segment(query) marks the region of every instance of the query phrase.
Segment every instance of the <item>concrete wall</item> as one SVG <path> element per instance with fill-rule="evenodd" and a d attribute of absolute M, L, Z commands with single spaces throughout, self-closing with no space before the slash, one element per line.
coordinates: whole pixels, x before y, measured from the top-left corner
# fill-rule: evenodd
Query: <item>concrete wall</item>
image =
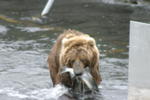
<path fill-rule="evenodd" d="M 150 100 L 150 24 L 143 23 L 132 21 L 130 23 L 130 34 L 129 57 L 129 98 L 127 99 L 132 100 Z"/>

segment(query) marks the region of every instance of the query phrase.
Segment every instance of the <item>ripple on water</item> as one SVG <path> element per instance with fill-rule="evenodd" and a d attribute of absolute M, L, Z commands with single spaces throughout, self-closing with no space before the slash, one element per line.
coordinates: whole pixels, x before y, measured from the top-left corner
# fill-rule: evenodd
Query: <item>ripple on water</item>
<path fill-rule="evenodd" d="M 34 32 L 45 31 L 49 31 L 50 29 L 49 28 L 45 28 L 35 27 L 17 27 L 15 28 L 22 30 L 20 31 L 29 32 Z"/>

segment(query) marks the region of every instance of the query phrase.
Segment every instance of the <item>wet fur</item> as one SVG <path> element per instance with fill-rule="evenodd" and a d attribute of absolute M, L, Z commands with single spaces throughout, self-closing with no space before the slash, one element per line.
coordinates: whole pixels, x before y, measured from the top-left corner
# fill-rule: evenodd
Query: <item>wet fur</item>
<path fill-rule="evenodd" d="M 56 42 L 52 48 L 48 58 L 49 69 L 50 71 L 50 75 L 52 79 L 53 85 L 55 85 L 61 83 L 65 85 L 70 87 L 72 84 L 72 82 L 69 75 L 68 74 L 64 74 L 60 75 L 60 69 L 65 66 L 69 67 L 73 67 L 74 62 L 77 61 L 83 66 L 83 68 L 88 66 L 90 68 L 91 74 L 98 85 L 99 85 L 102 79 L 99 71 L 99 52 L 96 46 L 95 40 L 93 38 L 86 34 L 84 34 L 80 32 L 73 30 L 66 30 L 68 31 L 64 31 L 64 33 L 60 35 L 56 41 Z"/>

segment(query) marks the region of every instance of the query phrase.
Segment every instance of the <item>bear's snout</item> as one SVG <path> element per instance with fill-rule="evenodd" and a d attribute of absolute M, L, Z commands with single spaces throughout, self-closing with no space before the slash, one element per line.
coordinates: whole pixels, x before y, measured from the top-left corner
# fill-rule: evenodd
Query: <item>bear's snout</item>
<path fill-rule="evenodd" d="M 74 63 L 73 64 L 73 68 L 75 75 L 75 76 L 79 76 L 83 74 L 84 69 L 84 65 L 81 61 L 77 59 L 77 61 L 76 59 Z"/>

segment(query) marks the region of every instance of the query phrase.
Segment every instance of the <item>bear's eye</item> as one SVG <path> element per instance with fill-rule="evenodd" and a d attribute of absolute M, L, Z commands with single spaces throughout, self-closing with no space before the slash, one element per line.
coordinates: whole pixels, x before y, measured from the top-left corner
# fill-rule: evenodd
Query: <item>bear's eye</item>
<path fill-rule="evenodd" d="M 86 60 L 81 60 L 85 67 L 85 69 L 88 65 L 88 61 Z"/>
<path fill-rule="evenodd" d="M 70 61 L 73 65 L 74 61 L 74 60 L 70 60 Z"/>
<path fill-rule="evenodd" d="M 84 68 L 87 68 L 89 66 L 84 66 Z"/>
<path fill-rule="evenodd" d="M 73 62 L 74 64 L 74 60 L 69 60 L 68 67 L 72 68 Z"/>
<path fill-rule="evenodd" d="M 67 67 L 72 68 L 72 63 L 69 62 L 67 65 Z"/>

